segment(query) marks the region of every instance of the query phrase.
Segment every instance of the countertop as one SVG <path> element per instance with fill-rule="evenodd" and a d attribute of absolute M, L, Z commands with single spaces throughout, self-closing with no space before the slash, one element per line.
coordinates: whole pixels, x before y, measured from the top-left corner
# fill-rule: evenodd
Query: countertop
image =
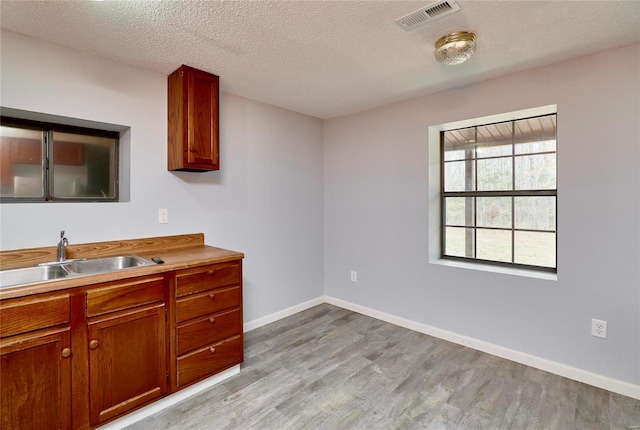
<path fill-rule="evenodd" d="M 66 278 L 39 282 L 26 285 L 5 288 L 0 291 L 0 299 L 23 297 L 38 294 L 71 289 L 99 283 L 126 279 L 140 276 L 151 275 L 205 265 L 236 260 L 244 258 L 244 253 L 204 245 L 204 235 L 197 234 L 145 239 L 137 239 L 124 241 L 89 244 L 76 246 L 80 249 L 93 249 L 86 258 L 93 258 L 116 255 L 134 254 L 149 260 L 155 256 L 160 257 L 166 263 L 157 265 L 139 267 L 99 274 Z M 24 260 L 25 255 L 32 251 L 41 257 L 45 248 L 17 250 Z M 77 251 L 77 256 L 69 256 L 69 258 L 77 258 L 83 254 Z M 12 251 L 2 251 L 6 255 Z M 22 267 L 27 267 L 34 264 L 27 264 Z M 97 253 L 96 249 L 103 250 Z M 120 251 L 115 253 L 117 247 Z M 51 261 L 45 259 L 41 261 Z"/>

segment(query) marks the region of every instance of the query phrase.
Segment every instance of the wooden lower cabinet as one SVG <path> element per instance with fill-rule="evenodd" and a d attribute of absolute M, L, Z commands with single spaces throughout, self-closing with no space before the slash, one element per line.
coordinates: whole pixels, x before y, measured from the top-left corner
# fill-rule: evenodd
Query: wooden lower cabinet
<path fill-rule="evenodd" d="M 179 389 L 199 381 L 214 374 L 239 364 L 243 361 L 242 275 L 242 261 L 238 260 L 219 264 L 192 268 L 176 272 L 175 281 L 175 305 L 172 348 L 173 368 L 172 389 Z"/>
<path fill-rule="evenodd" d="M 50 429 L 71 429 L 71 347 L 70 328 L 44 330 L 0 340 L 0 426 L 1 430 Z"/>
<path fill-rule="evenodd" d="M 242 261 L 238 260 L 93 285 L 68 290 L 0 301 L 0 430 L 51 429 L 92 429 L 131 411 L 243 362 L 242 305 Z"/>
<path fill-rule="evenodd" d="M 165 307 L 163 302 L 154 306 L 111 314 L 89 320 L 89 344 L 90 417 L 92 426 L 100 424 L 125 412 L 163 396 L 167 389 L 165 325 Z"/>

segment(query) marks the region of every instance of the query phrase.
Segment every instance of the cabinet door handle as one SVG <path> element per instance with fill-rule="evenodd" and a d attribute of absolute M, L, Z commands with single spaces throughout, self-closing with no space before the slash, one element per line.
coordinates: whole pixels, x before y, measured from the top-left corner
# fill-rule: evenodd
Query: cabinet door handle
<path fill-rule="evenodd" d="M 67 358 L 71 356 L 71 349 L 69 348 L 64 348 L 61 353 L 61 354 L 63 358 Z"/>
<path fill-rule="evenodd" d="M 209 351 L 213 354 L 216 352 L 216 348 L 215 347 L 211 347 L 210 349 L 209 347 Z"/>
<path fill-rule="evenodd" d="M 212 269 L 208 271 L 208 275 L 211 276 L 215 275 L 216 271 L 216 269 Z"/>
<path fill-rule="evenodd" d="M 209 296 L 210 299 L 213 300 L 214 300 L 216 295 L 214 294 L 216 293 L 210 293 Z"/>
<path fill-rule="evenodd" d="M 94 350 L 99 346 L 99 342 L 96 340 L 91 340 L 89 344 L 90 349 Z"/>
<path fill-rule="evenodd" d="M 212 323 L 212 325 L 215 321 L 215 316 L 214 318 L 213 316 L 209 318 L 210 323 Z"/>

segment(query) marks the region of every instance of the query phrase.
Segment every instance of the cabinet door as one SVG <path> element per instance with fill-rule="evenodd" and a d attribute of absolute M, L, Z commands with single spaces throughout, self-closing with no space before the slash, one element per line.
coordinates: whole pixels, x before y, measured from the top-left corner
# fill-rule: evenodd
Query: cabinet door
<path fill-rule="evenodd" d="M 91 425 L 96 425 L 162 396 L 166 391 L 167 386 L 165 333 L 166 329 L 164 303 L 152 306 L 111 314 L 90 320 L 89 325 L 89 351 L 90 407 Z"/>
<path fill-rule="evenodd" d="M 70 328 L 42 331 L 0 340 L 0 408 L 0 426 L 1 430 L 48 429 L 71 429 L 71 369 Z"/>
<path fill-rule="evenodd" d="M 80 166 L 84 164 L 84 159 L 85 143 L 73 142 L 55 141 L 53 148 L 53 163 L 59 165 L 71 165 Z"/>
<path fill-rule="evenodd" d="M 187 109 L 188 127 L 187 164 L 205 165 L 217 169 L 218 165 L 218 77 L 195 69 L 185 69 L 188 105 Z"/>

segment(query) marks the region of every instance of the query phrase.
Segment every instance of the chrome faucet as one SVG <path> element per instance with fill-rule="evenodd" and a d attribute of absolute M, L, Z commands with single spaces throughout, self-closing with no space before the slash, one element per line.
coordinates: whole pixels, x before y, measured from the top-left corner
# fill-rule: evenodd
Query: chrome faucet
<path fill-rule="evenodd" d="M 57 259 L 58 261 L 62 261 L 66 260 L 66 248 L 68 245 L 68 241 L 66 237 L 64 237 L 65 233 L 64 229 L 60 233 L 60 240 L 57 246 Z"/>

